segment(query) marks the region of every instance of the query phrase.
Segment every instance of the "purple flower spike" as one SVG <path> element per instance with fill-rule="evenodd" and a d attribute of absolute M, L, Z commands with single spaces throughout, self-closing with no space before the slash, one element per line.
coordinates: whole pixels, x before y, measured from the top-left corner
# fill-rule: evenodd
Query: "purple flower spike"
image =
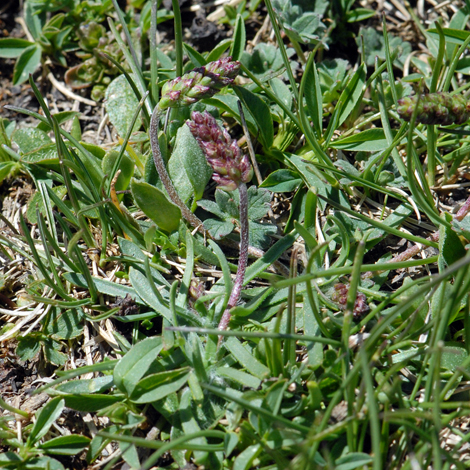
<path fill-rule="evenodd" d="M 407 97 L 398 100 L 397 112 L 404 121 L 410 121 L 412 117 L 414 109 L 418 107 L 416 118 L 417 123 L 436 125 L 464 124 L 470 117 L 470 104 L 463 95 L 440 92 L 436 92 L 420 96 L 419 103 L 417 96 Z"/>
<path fill-rule="evenodd" d="M 221 89 L 231 84 L 238 73 L 240 68 L 240 63 L 237 61 L 233 61 L 231 57 L 227 57 L 210 63 L 205 66 L 196 68 L 181 77 L 178 77 L 165 83 L 162 89 L 162 96 L 158 105 L 160 110 L 189 105 L 199 100 L 213 96 Z"/>
<path fill-rule="evenodd" d="M 206 111 L 204 114 L 197 112 L 192 112 L 192 120 L 187 122 L 188 127 L 206 156 L 208 162 L 214 171 L 213 178 L 219 188 L 228 191 L 232 191 L 238 188 L 241 183 L 246 183 L 250 181 L 253 175 L 253 170 L 250 162 L 247 156 L 242 154 L 240 149 L 237 144 L 230 136 L 226 130 L 219 127 L 214 117 Z"/>

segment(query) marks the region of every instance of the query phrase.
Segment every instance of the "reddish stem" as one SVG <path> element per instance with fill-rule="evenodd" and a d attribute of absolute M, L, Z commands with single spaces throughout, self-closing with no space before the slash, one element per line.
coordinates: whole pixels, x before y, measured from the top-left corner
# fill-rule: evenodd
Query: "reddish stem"
<path fill-rule="evenodd" d="M 218 330 L 227 330 L 231 317 L 230 311 L 238 302 L 240 297 L 245 275 L 247 265 L 248 255 L 249 229 L 248 222 L 248 201 L 247 188 L 245 183 L 241 183 L 239 186 L 239 216 L 240 224 L 240 250 L 238 266 L 234 285 L 227 306 L 219 323 Z"/>

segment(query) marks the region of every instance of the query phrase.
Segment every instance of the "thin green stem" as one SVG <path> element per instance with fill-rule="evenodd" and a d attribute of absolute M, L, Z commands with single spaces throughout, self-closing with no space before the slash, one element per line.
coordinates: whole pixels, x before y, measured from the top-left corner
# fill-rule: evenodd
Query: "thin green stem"
<path fill-rule="evenodd" d="M 286 72 L 288 76 L 291 87 L 296 103 L 300 102 L 299 101 L 299 95 L 296 82 L 290 65 L 290 61 L 287 55 L 286 49 L 280 33 L 280 31 L 274 11 L 270 0 L 265 0 L 265 2 L 271 22 L 278 44 L 279 49 L 283 58 L 284 63 L 286 66 Z"/>
<path fill-rule="evenodd" d="M 179 0 L 172 0 L 172 4 L 174 17 L 174 26 L 175 42 L 176 64 L 176 76 L 183 76 L 183 37 L 182 26 L 181 13 L 179 4 Z"/>
<path fill-rule="evenodd" d="M 151 75 L 151 97 L 153 104 L 158 102 L 159 89 L 158 76 L 157 44 L 156 40 L 157 30 L 158 11 L 157 4 L 157 0 L 152 0 L 151 9 L 151 25 L 149 35 L 150 33 L 150 57 L 151 63 L 150 67 Z"/>

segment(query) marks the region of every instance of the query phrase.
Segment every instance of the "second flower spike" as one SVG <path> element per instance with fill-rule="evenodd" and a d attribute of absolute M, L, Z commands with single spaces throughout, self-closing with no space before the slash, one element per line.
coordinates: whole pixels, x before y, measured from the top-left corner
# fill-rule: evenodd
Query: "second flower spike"
<path fill-rule="evenodd" d="M 191 132 L 204 152 L 208 162 L 214 171 L 213 178 L 218 185 L 219 189 L 230 191 L 236 190 L 241 183 L 246 183 L 250 181 L 253 175 L 253 170 L 248 157 L 242 153 L 236 141 L 232 139 L 226 130 L 219 127 L 214 117 L 206 111 L 204 113 L 192 112 L 192 120 L 186 122 Z"/>
<path fill-rule="evenodd" d="M 441 125 L 462 124 L 470 118 L 470 104 L 462 95 L 458 94 L 453 95 L 449 93 L 438 92 L 423 95 L 417 96 L 407 97 L 401 98 L 398 102 L 397 111 L 401 118 L 409 122 L 417 105 L 418 107 L 416 117 L 416 123 L 435 125 Z"/>

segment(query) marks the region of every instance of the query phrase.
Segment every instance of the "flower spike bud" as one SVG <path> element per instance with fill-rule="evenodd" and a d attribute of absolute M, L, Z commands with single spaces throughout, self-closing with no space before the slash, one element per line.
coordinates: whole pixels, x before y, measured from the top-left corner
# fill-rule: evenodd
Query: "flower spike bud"
<path fill-rule="evenodd" d="M 440 125 L 463 124 L 470 118 L 470 103 L 461 94 L 453 95 L 449 93 L 439 92 L 419 96 L 419 103 L 417 96 L 401 98 L 398 102 L 397 111 L 401 118 L 409 122 L 417 105 L 418 107 L 416 121 L 418 123 L 434 125 Z"/>
<path fill-rule="evenodd" d="M 165 109 L 190 105 L 202 99 L 211 97 L 224 87 L 231 84 L 238 73 L 240 68 L 240 63 L 237 61 L 233 61 L 231 57 L 227 57 L 210 63 L 205 66 L 196 68 L 188 73 L 167 82 L 163 85 L 161 98 L 158 105 L 161 111 Z"/>
<path fill-rule="evenodd" d="M 204 114 L 197 112 L 192 112 L 192 120 L 187 122 L 188 127 L 206 156 L 208 162 L 214 171 L 213 178 L 217 184 L 219 189 L 230 191 L 236 190 L 241 183 L 246 183 L 250 181 L 253 175 L 253 170 L 250 162 L 247 156 L 242 154 L 240 149 L 237 144 L 230 136 L 226 130 L 219 127 L 214 117 L 205 110 Z"/>
<path fill-rule="evenodd" d="M 337 303 L 341 310 L 345 310 L 347 305 L 347 299 L 350 286 L 347 284 L 339 283 L 334 284 L 334 291 L 331 297 L 332 300 Z M 367 303 L 367 299 L 365 295 L 361 292 L 357 292 L 355 301 L 353 309 L 353 316 L 355 319 L 359 319 L 363 317 L 370 309 Z"/>

